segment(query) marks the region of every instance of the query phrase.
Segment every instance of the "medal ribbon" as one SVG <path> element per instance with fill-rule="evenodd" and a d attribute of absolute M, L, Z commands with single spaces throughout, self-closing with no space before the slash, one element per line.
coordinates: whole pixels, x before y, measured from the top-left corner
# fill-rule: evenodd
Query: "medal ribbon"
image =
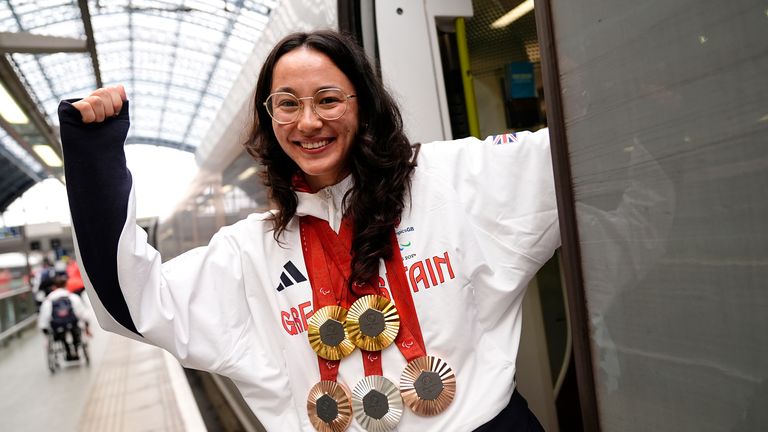
<path fill-rule="evenodd" d="M 307 270 L 312 292 L 313 310 L 316 311 L 326 306 L 337 305 L 342 297 L 341 293 L 337 293 L 337 284 L 333 284 L 330 270 L 324 253 L 320 245 L 321 241 L 314 230 L 310 229 L 305 217 L 300 217 L 300 233 L 303 253 L 307 266 Z M 325 381 L 337 381 L 340 360 L 328 360 L 317 355 L 321 379 Z"/>
<path fill-rule="evenodd" d="M 406 277 L 405 268 L 394 228 L 389 235 L 392 249 L 392 257 L 385 261 L 386 275 L 394 301 L 401 319 L 400 331 L 395 339 L 396 345 L 408 362 L 426 355 L 426 349 L 411 292 Z"/>
<path fill-rule="evenodd" d="M 351 269 L 351 258 L 348 252 L 344 248 L 344 243 L 351 245 L 352 227 L 350 223 L 343 221 L 338 235 L 332 230 L 327 222 L 311 216 L 302 216 L 300 220 L 300 229 L 305 262 L 309 263 L 307 269 L 312 289 L 314 310 L 330 305 L 339 305 L 347 309 L 359 298 L 346 289 Z M 360 350 L 363 356 L 363 363 L 366 376 L 373 375 L 383 375 L 380 352 Z M 328 360 L 318 356 L 321 379 L 325 380 L 336 381 L 340 360 Z M 370 288 L 365 290 L 367 295 L 376 293 L 375 289 Z M 328 256 L 334 264 L 328 263 Z"/>
<path fill-rule="evenodd" d="M 334 287 L 337 294 L 337 299 L 341 299 L 341 305 L 347 309 L 360 297 L 346 288 L 351 274 L 351 257 L 352 225 L 348 218 L 343 218 L 338 236 L 326 221 L 310 216 L 304 216 L 299 220 L 320 240 L 319 245 L 325 253 L 319 252 L 317 253 L 331 258 L 335 268 L 330 273 L 340 276 Z M 379 351 L 367 351 L 361 349 L 365 376 L 376 375 L 383 375 L 381 360 L 381 355 Z M 378 294 L 372 283 L 368 283 L 359 287 L 363 295 Z M 313 289 L 313 300 L 315 296 L 315 285 L 311 282 Z"/>
<path fill-rule="evenodd" d="M 389 236 L 392 249 L 392 257 L 385 261 L 386 275 L 399 314 L 401 318 L 401 327 L 395 342 L 403 355 L 409 362 L 416 358 L 426 356 L 426 350 L 413 300 L 408 283 L 398 241 L 394 229 Z M 351 249 L 352 225 L 348 218 L 344 218 L 338 235 L 331 229 L 328 223 L 319 219 L 309 216 L 312 220 L 313 228 L 317 230 L 318 236 L 322 238 L 322 247 L 335 263 L 337 268 L 347 281 L 350 277 L 351 271 L 351 256 L 349 252 Z M 374 294 L 384 295 L 375 288 L 373 283 L 364 284 L 363 295 Z M 352 299 L 344 307 L 348 308 L 358 297 L 352 294 Z M 368 351 L 362 350 L 365 358 L 373 358 L 367 355 Z M 348 291 L 345 286 L 341 288 L 345 295 Z"/>

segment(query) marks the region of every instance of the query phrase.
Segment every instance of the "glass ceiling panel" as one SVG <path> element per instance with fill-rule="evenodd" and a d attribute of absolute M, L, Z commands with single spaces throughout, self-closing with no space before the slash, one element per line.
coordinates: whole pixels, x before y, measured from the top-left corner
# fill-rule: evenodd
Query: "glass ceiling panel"
<path fill-rule="evenodd" d="M 124 84 L 131 103 L 133 123 L 129 137 L 130 142 L 150 141 L 156 143 L 164 140 L 169 146 L 192 151 L 205 135 L 258 39 L 277 0 L 88 0 L 103 85 Z M 23 81 L 53 125 L 57 124 L 56 110 L 60 99 L 84 96 L 96 88 L 96 81 L 90 54 L 86 53 L 13 54 L 11 58 Z M 0 0 L 0 31 L 28 31 L 36 34 L 86 38 L 77 0 Z"/>
<path fill-rule="evenodd" d="M 220 99 L 210 94 L 204 97 L 202 101 L 201 107 L 213 112 L 212 116 L 214 117 L 220 106 Z"/>
<path fill-rule="evenodd" d="M 34 93 L 38 100 L 48 99 L 53 97 L 45 75 L 42 70 L 34 55 L 28 54 L 13 54 L 12 59 L 16 62 L 18 74 L 23 74 L 22 81 L 26 82 L 28 86 L 36 90 Z M 23 70 L 21 69 L 24 64 Z"/>
<path fill-rule="evenodd" d="M 99 48 L 106 42 L 125 41 L 127 44 L 131 31 L 129 24 L 129 14 L 118 14 L 106 14 L 101 17 L 105 19 L 96 20 L 92 20 L 92 24 L 94 31 L 94 37 Z"/>
<path fill-rule="evenodd" d="M 7 32 L 14 32 L 18 31 L 18 25 L 15 19 L 10 10 L 6 4 L 2 4 L 0 7 L 0 31 Z"/>
<path fill-rule="evenodd" d="M 189 118 L 188 113 L 166 111 L 161 121 L 163 124 L 167 124 L 171 129 L 175 129 L 175 133 L 178 134 L 182 133 L 184 129 L 188 126 Z"/>
<path fill-rule="evenodd" d="M 176 113 L 184 115 L 189 117 L 193 114 L 196 107 L 198 100 L 197 96 L 195 96 L 194 104 L 190 101 L 185 101 L 177 99 L 173 99 L 169 98 L 166 103 L 166 112 Z"/>
<path fill-rule="evenodd" d="M 203 139 L 208 130 L 208 129 L 203 122 L 197 122 L 189 131 L 188 135 L 188 139 L 193 139 L 199 141 Z"/>
<path fill-rule="evenodd" d="M 16 30 L 28 31 L 35 34 L 68 37 L 81 37 L 85 34 L 76 0 L 43 0 L 39 1 L 19 0 L 12 0 L 5 6 L 11 13 L 18 26 Z"/>
<path fill-rule="evenodd" d="M 124 44 L 115 44 L 109 48 L 114 48 L 115 51 L 99 54 L 99 59 L 102 75 L 103 76 L 109 73 L 117 74 L 119 72 L 125 72 L 126 77 L 130 76 L 130 64 L 129 57 L 121 53 L 128 49 L 128 43 Z"/>
<path fill-rule="evenodd" d="M 25 150 L 7 133 L 4 129 L 0 128 L 0 147 L 1 147 L 12 155 L 17 161 L 36 174 L 41 178 L 45 178 L 47 176 L 44 172 L 44 168 Z"/>

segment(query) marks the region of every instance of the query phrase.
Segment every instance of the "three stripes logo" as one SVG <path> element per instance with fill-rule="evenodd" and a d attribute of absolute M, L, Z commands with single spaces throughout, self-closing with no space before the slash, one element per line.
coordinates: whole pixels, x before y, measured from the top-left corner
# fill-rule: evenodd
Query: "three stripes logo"
<path fill-rule="evenodd" d="M 281 273 L 280 278 L 281 283 L 277 286 L 276 290 L 279 292 L 283 291 L 287 287 L 291 286 L 295 283 L 305 282 L 307 279 L 290 260 L 283 266 L 284 271 Z"/>

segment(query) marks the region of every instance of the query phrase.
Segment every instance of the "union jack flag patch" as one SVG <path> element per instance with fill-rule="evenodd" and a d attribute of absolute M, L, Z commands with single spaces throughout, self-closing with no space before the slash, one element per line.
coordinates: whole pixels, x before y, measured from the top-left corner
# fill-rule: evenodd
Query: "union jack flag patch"
<path fill-rule="evenodd" d="M 514 133 L 507 133 L 505 134 L 501 134 L 493 136 L 493 144 L 495 145 L 506 144 L 515 142 L 519 141 Z"/>

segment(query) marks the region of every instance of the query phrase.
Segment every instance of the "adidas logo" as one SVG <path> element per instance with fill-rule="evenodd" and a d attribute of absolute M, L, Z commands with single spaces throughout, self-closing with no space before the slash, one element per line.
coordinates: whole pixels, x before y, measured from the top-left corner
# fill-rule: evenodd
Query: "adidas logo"
<path fill-rule="evenodd" d="M 281 273 L 280 278 L 281 283 L 277 286 L 276 290 L 279 292 L 284 290 L 285 288 L 297 283 L 303 282 L 307 280 L 306 278 L 290 260 L 283 266 L 284 271 Z"/>

